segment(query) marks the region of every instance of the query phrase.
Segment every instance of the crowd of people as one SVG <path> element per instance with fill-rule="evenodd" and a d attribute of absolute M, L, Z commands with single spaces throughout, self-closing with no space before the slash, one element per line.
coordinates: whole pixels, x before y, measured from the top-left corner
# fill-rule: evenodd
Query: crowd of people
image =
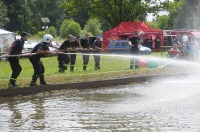
<path fill-rule="evenodd" d="M 46 83 L 44 76 L 45 69 L 41 59 L 45 54 L 52 55 L 57 55 L 58 65 L 58 72 L 63 73 L 69 68 L 71 73 L 72 71 L 73 73 L 76 60 L 76 56 L 77 56 L 76 52 L 80 52 L 81 50 L 83 62 L 83 71 L 86 71 L 90 56 L 90 52 L 93 52 L 94 60 L 95 64 L 94 66 L 94 70 L 100 70 L 100 51 L 103 50 L 103 45 L 102 40 L 98 35 L 93 43 L 92 41 L 91 43 L 90 37 L 88 33 L 87 32 L 83 38 L 79 36 L 73 37 L 75 36 L 69 35 L 68 35 L 66 39 L 60 46 L 57 51 L 50 51 L 49 46 L 50 46 L 53 39 L 53 36 L 49 34 L 44 35 L 43 40 L 40 42 L 32 49 L 31 54 L 28 55 L 31 63 L 33 67 L 34 71 L 31 82 L 30 81 L 30 86 L 36 86 L 36 84 L 38 77 L 40 81 L 40 85 L 47 85 L 47 81 Z M 22 51 L 24 46 L 24 42 L 28 40 L 28 34 L 25 32 L 23 32 L 20 39 L 15 40 L 11 45 L 8 50 L 8 55 L 17 55 L 14 57 L 10 57 L 8 58 L 12 70 L 12 74 L 9 81 L 9 87 L 15 88 L 19 86 L 16 83 L 17 78 L 22 70 L 21 66 L 19 62 L 19 56 L 16 56 L 22 54 Z M 134 36 L 130 37 L 129 40 L 131 47 L 131 52 L 133 56 L 130 61 L 130 69 L 136 68 L 135 69 L 139 68 L 139 60 L 137 57 L 133 57 L 138 55 L 139 51 L 139 45 L 141 40 L 137 31 L 136 30 Z"/>
<path fill-rule="evenodd" d="M 172 46 L 173 46 L 168 52 L 168 57 L 173 58 L 175 57 L 182 58 L 190 60 L 197 60 L 198 58 L 198 53 L 200 49 L 199 48 L 200 45 L 198 41 L 195 40 L 194 36 L 190 35 L 182 34 L 178 34 L 174 40 L 172 40 Z"/>
<path fill-rule="evenodd" d="M 102 41 L 98 35 L 93 43 L 89 40 L 89 35 L 90 34 L 86 33 L 84 38 L 81 39 L 79 35 L 75 37 L 71 35 L 68 35 L 66 40 L 65 40 L 58 49 L 59 50 L 51 51 L 50 52 L 49 45 L 50 47 L 53 39 L 53 35 L 47 34 L 43 36 L 43 40 L 36 45 L 35 46 L 32 50 L 30 54 L 27 54 L 32 65 L 34 70 L 30 84 L 30 86 L 34 86 L 38 85 L 36 84 L 38 77 L 40 80 L 40 85 L 47 85 L 47 83 L 45 80 L 44 75 L 45 69 L 41 59 L 45 54 L 52 55 L 58 55 L 58 66 L 59 70 L 58 71 L 62 73 L 68 68 L 68 65 L 70 65 L 70 71 L 73 72 L 74 70 L 74 66 L 76 62 L 76 52 L 80 50 L 83 54 L 82 53 L 83 61 L 83 70 L 86 71 L 89 60 L 89 54 L 91 51 L 94 52 L 94 59 L 95 63 L 94 70 L 100 70 L 100 50 L 103 50 L 103 46 Z M 25 31 L 21 34 L 21 38 L 16 40 L 9 46 L 8 51 L 8 60 L 10 64 L 12 70 L 12 74 L 9 80 L 9 87 L 13 88 L 17 88 L 19 86 L 15 83 L 22 70 L 21 66 L 19 62 L 19 57 L 18 55 L 22 54 L 22 51 L 24 46 L 24 42 L 28 40 L 28 35 Z"/>

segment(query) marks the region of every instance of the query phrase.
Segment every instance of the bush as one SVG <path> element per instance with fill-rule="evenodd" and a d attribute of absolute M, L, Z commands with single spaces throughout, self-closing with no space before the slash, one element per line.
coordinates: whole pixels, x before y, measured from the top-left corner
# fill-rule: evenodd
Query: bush
<path fill-rule="evenodd" d="M 57 31 L 55 27 L 53 26 L 51 26 L 51 27 L 45 30 L 46 35 L 47 34 L 51 34 L 55 39 L 57 36 Z"/>
<path fill-rule="evenodd" d="M 76 35 L 80 35 L 81 31 L 81 27 L 80 27 L 79 23 L 76 22 L 72 19 L 68 19 L 64 20 L 60 28 L 60 34 L 61 38 L 66 38 L 66 36 L 68 36 L 70 34 L 76 36 Z"/>
<path fill-rule="evenodd" d="M 103 31 L 99 28 L 101 28 L 101 24 L 100 24 L 99 20 L 94 18 L 95 19 L 89 19 L 86 24 L 84 30 L 87 30 L 85 31 L 89 32 L 94 35 L 101 34 L 102 32 Z"/>
<path fill-rule="evenodd" d="M 46 34 L 45 31 L 38 31 L 39 32 L 32 37 L 38 38 L 41 38 Z"/>

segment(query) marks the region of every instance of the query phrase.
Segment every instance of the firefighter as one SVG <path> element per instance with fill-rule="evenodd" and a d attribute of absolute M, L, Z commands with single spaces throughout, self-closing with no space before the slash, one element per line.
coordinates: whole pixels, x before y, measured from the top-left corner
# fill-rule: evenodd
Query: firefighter
<path fill-rule="evenodd" d="M 70 56 L 70 71 L 73 72 L 74 70 L 74 66 L 76 62 L 76 51 L 75 50 L 79 48 L 81 48 L 80 37 L 81 36 L 76 36 L 76 37 L 75 41 L 72 42 L 70 48 L 71 46 L 72 50 Z"/>
<path fill-rule="evenodd" d="M 34 69 L 34 73 L 32 77 L 32 82 L 31 80 L 30 86 L 36 86 L 37 79 L 39 76 L 40 81 L 40 85 L 47 85 L 46 80 L 45 82 L 44 75 L 45 69 L 43 64 L 41 60 L 41 56 L 42 57 L 46 54 L 53 55 L 57 54 L 57 51 L 51 51 L 50 52 L 49 47 L 53 39 L 52 35 L 48 34 L 46 34 L 45 36 L 44 34 L 43 41 L 39 42 L 32 50 L 31 53 L 36 53 L 36 55 L 30 56 L 29 59 L 32 64 Z"/>
<path fill-rule="evenodd" d="M 94 70 L 99 70 L 100 68 L 100 54 L 99 56 L 100 52 L 100 51 L 103 47 L 103 45 L 100 37 L 98 36 L 97 35 L 96 40 L 93 44 L 93 48 L 95 49 L 94 54 L 95 67 Z"/>
<path fill-rule="evenodd" d="M 59 51 L 64 52 L 63 54 L 59 54 L 58 57 L 58 61 L 59 65 L 58 63 L 59 68 L 59 72 L 61 72 L 61 73 L 65 71 L 65 69 L 66 71 L 69 63 L 70 63 L 70 59 L 69 54 L 66 53 L 70 53 L 68 51 L 71 47 L 71 42 L 72 44 L 73 37 L 72 35 L 68 35 L 67 38 L 68 39 L 64 41 L 59 48 Z"/>
<path fill-rule="evenodd" d="M 13 88 L 17 88 L 19 86 L 16 84 L 16 80 L 19 75 L 20 74 L 22 69 L 20 64 L 19 63 L 19 57 L 9 57 L 8 60 L 10 64 L 12 70 L 12 74 L 9 80 L 9 82 L 8 86 Z M 13 42 L 8 48 L 8 55 L 16 55 L 21 54 L 24 47 L 24 42 L 27 41 L 28 37 L 28 34 L 26 32 L 22 32 L 24 33 L 21 33 L 21 39 L 18 39 Z"/>
<path fill-rule="evenodd" d="M 83 56 L 83 71 L 86 71 L 87 66 L 89 62 L 89 55 L 90 51 L 88 51 L 90 48 L 90 44 L 89 35 L 90 34 L 86 33 L 84 38 L 82 39 L 81 40 L 81 46 L 83 49 L 82 54 L 83 52 L 82 58 Z"/>

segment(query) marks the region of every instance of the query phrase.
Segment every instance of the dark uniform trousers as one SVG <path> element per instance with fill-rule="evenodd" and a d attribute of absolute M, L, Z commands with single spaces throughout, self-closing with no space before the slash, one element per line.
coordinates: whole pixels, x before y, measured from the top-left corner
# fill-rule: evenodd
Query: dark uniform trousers
<path fill-rule="evenodd" d="M 34 73 L 32 77 L 32 82 L 30 83 L 35 84 L 36 84 L 37 79 L 39 76 L 40 82 L 41 85 L 46 85 L 46 83 L 44 79 L 44 72 L 45 72 L 43 64 L 41 60 L 39 59 L 41 58 L 34 57 L 30 57 L 29 59 L 32 64 L 34 69 Z"/>
<path fill-rule="evenodd" d="M 17 57 L 12 57 L 8 58 L 8 60 L 10 64 L 12 70 L 12 74 L 10 78 L 9 83 L 14 86 L 17 85 L 15 83 L 17 78 L 21 72 L 22 70 L 21 65 L 19 63 L 19 58 Z"/>
<path fill-rule="evenodd" d="M 83 56 L 83 70 L 86 71 L 87 66 L 89 62 L 89 57 L 88 52 L 84 52 L 82 58 Z"/>
<path fill-rule="evenodd" d="M 73 71 L 74 70 L 74 66 L 76 61 L 76 55 L 74 51 L 70 56 L 70 71 Z"/>
<path fill-rule="evenodd" d="M 134 66 L 134 64 L 136 69 L 139 68 L 139 59 L 136 57 L 131 57 L 130 64 L 130 69 L 133 69 Z M 139 53 L 139 49 L 137 48 L 131 48 L 131 54 L 137 56 Z"/>
<path fill-rule="evenodd" d="M 64 70 L 67 70 L 68 65 L 70 61 L 70 58 L 68 54 L 59 54 L 58 56 L 59 68 L 59 72 L 64 72 Z"/>
<path fill-rule="evenodd" d="M 99 70 L 100 68 L 100 55 L 97 55 L 101 53 L 99 52 L 94 52 L 95 56 L 94 54 L 95 67 L 94 70 Z"/>

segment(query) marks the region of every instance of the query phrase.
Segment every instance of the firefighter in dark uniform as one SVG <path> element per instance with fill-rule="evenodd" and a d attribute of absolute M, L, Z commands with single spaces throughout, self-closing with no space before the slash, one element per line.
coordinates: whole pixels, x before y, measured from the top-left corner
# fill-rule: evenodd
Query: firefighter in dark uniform
<path fill-rule="evenodd" d="M 32 64 L 34 69 L 34 73 L 32 77 L 32 82 L 31 80 L 30 86 L 36 86 L 37 79 L 39 76 L 40 82 L 40 84 L 43 85 L 47 85 L 46 81 L 45 83 L 44 75 L 45 69 L 43 64 L 40 58 L 44 56 L 44 54 L 48 54 L 53 55 L 57 54 L 57 52 L 51 51 L 50 52 L 49 47 L 51 43 L 53 38 L 50 34 L 46 34 L 45 36 L 44 34 L 43 41 L 39 43 L 32 49 L 31 53 L 36 53 L 36 55 L 30 56 L 29 59 Z"/>
<path fill-rule="evenodd" d="M 100 50 L 102 50 L 103 46 L 101 39 L 98 35 L 96 38 L 96 40 L 93 44 L 93 48 L 95 49 L 94 53 L 93 51 L 94 55 L 95 66 L 94 70 L 99 70 L 100 68 L 100 55 L 97 54 L 100 54 Z"/>
<path fill-rule="evenodd" d="M 19 86 L 16 84 L 16 80 L 19 75 L 20 74 L 22 69 L 20 64 L 19 63 L 19 57 L 9 57 L 8 60 L 10 64 L 12 70 L 12 74 L 9 81 L 9 87 L 15 88 Z M 8 55 L 16 55 L 21 54 L 24 47 L 24 42 L 27 41 L 28 37 L 28 34 L 25 32 L 24 31 L 21 35 L 21 39 L 18 39 L 16 40 L 9 46 L 8 51 Z"/>
<path fill-rule="evenodd" d="M 131 49 L 131 54 L 134 55 L 138 55 L 139 54 L 139 50 L 138 43 L 140 39 L 137 31 L 134 31 L 134 36 L 129 39 L 129 41 L 130 41 L 132 46 Z M 135 66 L 136 69 L 139 68 L 139 59 L 135 58 L 136 57 L 131 57 L 130 64 L 130 69 L 133 69 L 134 64 Z"/>
<path fill-rule="evenodd" d="M 81 39 L 81 46 L 83 49 L 82 53 L 83 53 L 82 57 L 83 55 L 83 70 L 86 71 L 87 66 L 89 62 L 89 55 L 90 51 L 88 51 L 90 48 L 90 44 L 89 35 L 87 32 L 85 35 L 85 38 Z"/>
<path fill-rule="evenodd" d="M 71 46 L 72 50 L 70 56 L 70 71 L 73 72 L 74 70 L 74 66 L 76 62 L 76 51 L 75 50 L 80 48 L 81 46 L 80 40 L 80 36 L 76 36 L 76 37 L 75 41 L 72 42 L 70 48 Z"/>
<path fill-rule="evenodd" d="M 59 65 L 58 63 L 59 71 L 60 73 L 61 71 L 61 73 L 65 71 L 66 70 L 67 70 L 68 65 L 70 62 L 70 58 L 68 53 L 69 53 L 68 51 L 71 47 L 71 42 L 72 44 L 73 37 L 72 35 L 68 35 L 67 40 L 64 41 L 59 48 L 59 51 L 64 52 L 63 54 L 59 54 L 58 57 L 58 61 Z"/>

